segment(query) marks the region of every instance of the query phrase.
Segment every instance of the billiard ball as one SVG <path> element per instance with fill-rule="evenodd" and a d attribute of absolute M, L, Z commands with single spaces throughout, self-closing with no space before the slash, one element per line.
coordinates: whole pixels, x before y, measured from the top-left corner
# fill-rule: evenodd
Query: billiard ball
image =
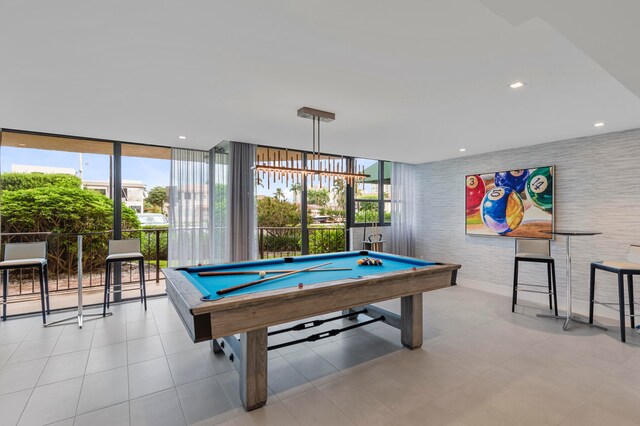
<path fill-rule="evenodd" d="M 481 203 L 486 191 L 484 180 L 478 175 L 471 175 L 466 177 L 466 214 L 471 215 L 476 213 L 479 211 Z"/>
<path fill-rule="evenodd" d="M 503 235 L 514 230 L 521 224 L 525 211 L 523 201 L 517 192 L 511 188 L 507 187 L 496 187 L 486 193 L 482 201 L 481 216 L 484 224 L 490 229 L 498 234 Z"/>
<path fill-rule="evenodd" d="M 517 192 L 520 193 L 525 190 L 526 185 L 529 174 L 529 170 L 525 169 L 520 170 L 514 170 L 505 172 L 501 172 L 495 173 L 494 180 L 495 186 L 508 187 L 513 189 Z"/>
<path fill-rule="evenodd" d="M 552 169 L 549 167 L 542 167 L 544 168 L 539 168 L 532 172 L 528 179 L 526 187 L 526 191 L 529 198 L 535 206 L 547 212 L 551 212 L 553 207 L 553 180 Z"/>
<path fill-rule="evenodd" d="M 259 276 L 261 279 L 265 277 L 266 275 L 266 271 L 259 271 Z"/>
<path fill-rule="evenodd" d="M 299 283 L 298 286 L 298 288 L 303 288 L 303 283 Z"/>

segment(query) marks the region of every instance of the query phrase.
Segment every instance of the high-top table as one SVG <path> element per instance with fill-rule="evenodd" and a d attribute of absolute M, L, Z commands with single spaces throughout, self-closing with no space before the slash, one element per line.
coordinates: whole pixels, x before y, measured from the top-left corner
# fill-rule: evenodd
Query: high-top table
<path fill-rule="evenodd" d="M 548 234 L 566 236 L 566 316 L 543 314 L 537 314 L 538 317 L 552 318 L 557 319 L 565 319 L 562 329 L 566 331 L 571 321 L 590 326 L 602 329 L 606 331 L 607 328 L 595 324 L 591 324 L 587 321 L 580 319 L 573 315 L 572 308 L 571 277 L 571 237 L 593 236 L 602 234 L 601 232 L 589 231 L 581 231 L 563 230 L 559 231 L 547 231 Z"/>

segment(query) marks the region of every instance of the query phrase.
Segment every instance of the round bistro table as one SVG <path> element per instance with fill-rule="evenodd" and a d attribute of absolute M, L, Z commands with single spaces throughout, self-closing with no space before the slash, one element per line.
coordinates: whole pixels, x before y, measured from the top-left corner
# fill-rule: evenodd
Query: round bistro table
<path fill-rule="evenodd" d="M 563 330 L 567 330 L 570 323 L 572 321 L 592 327 L 598 328 L 606 331 L 608 328 L 595 324 L 591 324 L 587 321 L 577 318 L 572 311 L 571 275 L 571 237 L 578 237 L 591 236 L 603 234 L 601 232 L 589 231 L 562 230 L 556 231 L 547 231 L 544 233 L 555 235 L 566 236 L 566 316 L 559 315 L 537 314 L 538 317 L 560 319 L 564 319 Z"/>

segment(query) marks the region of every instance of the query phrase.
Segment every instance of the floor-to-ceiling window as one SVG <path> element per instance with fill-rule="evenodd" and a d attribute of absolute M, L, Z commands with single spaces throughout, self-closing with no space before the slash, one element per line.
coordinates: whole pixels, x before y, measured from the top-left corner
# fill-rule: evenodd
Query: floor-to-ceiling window
<path fill-rule="evenodd" d="M 310 175 L 307 179 L 306 195 L 307 205 L 307 223 L 308 249 L 308 254 L 326 253 L 342 251 L 346 250 L 346 195 L 347 185 L 344 179 L 319 175 Z M 346 170 L 347 158 L 323 154 L 315 157 L 308 155 L 308 166 L 316 170 Z"/>
<path fill-rule="evenodd" d="M 122 238 L 139 238 L 141 242 L 141 251 L 145 259 L 145 276 L 148 295 L 161 294 L 165 292 L 164 279 L 160 269 L 167 266 L 168 250 L 168 227 L 169 187 L 171 160 L 171 148 L 123 143 L 121 147 L 121 173 L 122 179 L 121 204 L 135 212 L 138 223 L 133 222 L 123 214 L 121 219 Z M 121 283 L 131 283 L 131 285 L 124 284 L 123 298 L 138 296 L 137 283 L 139 278 L 137 265 L 130 265 L 121 269 Z M 123 212 L 129 211 L 123 207 Z"/>
<path fill-rule="evenodd" d="M 149 294 L 164 293 L 163 278 L 158 269 L 166 264 L 167 239 L 166 234 L 166 201 L 171 151 L 167 148 L 71 137 L 4 130 L 1 134 L 0 155 L 0 241 L 3 245 L 10 242 L 48 241 L 49 285 L 53 310 L 77 306 L 78 260 L 82 260 L 82 276 L 84 304 L 100 303 L 102 299 L 107 242 L 114 237 L 114 221 L 117 216 L 121 221 L 120 238 L 140 237 L 145 258 Z M 39 284 L 36 274 L 28 271 L 10 273 L 8 297 L 9 301 L 8 315 L 40 311 Z M 124 285 L 137 279 L 137 269 L 125 266 L 118 282 Z M 119 295 L 116 299 L 140 296 L 133 291 Z M 121 191 L 116 190 L 116 170 L 120 170 Z M 117 215 L 114 209 L 114 202 L 120 196 L 121 209 Z M 117 160 L 116 145 L 120 154 L 120 168 L 115 167 Z M 81 257 L 78 256 L 78 238 L 82 239 Z"/>
<path fill-rule="evenodd" d="M 110 198 L 113 191 L 112 163 L 113 159 L 113 143 L 8 131 L 3 131 L 0 149 L 1 167 L 0 182 L 1 243 L 21 242 L 48 241 L 49 286 L 51 294 L 51 305 L 53 309 L 77 306 L 78 236 L 82 238 L 83 285 L 86 289 L 85 298 L 88 303 L 97 302 L 100 298 L 106 251 L 106 244 L 113 226 L 113 206 Z M 10 275 L 8 295 L 8 315 L 40 311 L 38 279 L 32 271 L 12 271 Z"/>
<path fill-rule="evenodd" d="M 350 226 L 352 231 L 352 245 L 353 249 L 372 247 L 368 242 L 384 241 L 387 237 L 385 227 L 391 224 L 391 163 L 386 161 L 357 158 L 354 161 L 358 170 L 362 170 L 368 176 L 363 181 L 356 184 L 352 187 L 353 201 L 349 207 L 353 213 Z M 378 244 L 375 249 L 383 250 L 384 244 Z"/>
<path fill-rule="evenodd" d="M 300 176 L 292 176 L 276 172 L 270 173 L 257 172 L 257 189 L 258 253 L 260 258 L 288 256 L 302 254 L 303 229 L 302 224 L 303 197 L 304 179 Z M 287 164 L 291 167 L 302 168 L 305 152 L 267 147 L 257 147 L 256 154 L 257 160 L 274 166 Z"/>
<path fill-rule="evenodd" d="M 261 258 L 342 251 L 346 250 L 347 200 L 348 187 L 345 180 L 327 176 L 328 174 L 306 174 L 289 173 L 276 170 L 269 172 L 258 171 L 257 205 L 258 209 L 258 234 L 259 254 Z M 257 147 L 257 162 L 264 165 L 303 170 L 306 164 L 307 169 L 330 171 L 346 171 L 349 158 L 324 154 L 319 155 L 306 152 L 268 147 Z"/>

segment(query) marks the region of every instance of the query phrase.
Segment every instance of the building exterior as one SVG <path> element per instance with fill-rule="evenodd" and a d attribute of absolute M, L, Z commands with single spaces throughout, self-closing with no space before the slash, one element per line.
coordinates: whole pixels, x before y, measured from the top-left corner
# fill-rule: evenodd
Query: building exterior
<path fill-rule="evenodd" d="M 128 180 L 122 180 L 122 200 L 123 204 L 133 209 L 138 213 L 142 213 L 144 208 L 145 190 L 145 185 L 142 181 Z M 83 187 L 86 189 L 90 189 L 99 192 L 104 195 L 110 196 L 110 186 L 108 181 L 99 181 L 83 180 Z"/>
<path fill-rule="evenodd" d="M 138 213 L 142 213 L 144 208 L 145 190 L 145 185 L 143 181 L 129 180 L 123 180 L 122 185 L 122 200 L 123 204 L 133 209 Z M 17 173 L 33 173 L 58 174 L 79 175 L 79 172 L 72 168 L 11 164 L 11 171 Z M 93 190 L 111 198 L 111 194 L 109 181 L 101 181 L 83 180 L 82 183 L 83 188 Z"/>

